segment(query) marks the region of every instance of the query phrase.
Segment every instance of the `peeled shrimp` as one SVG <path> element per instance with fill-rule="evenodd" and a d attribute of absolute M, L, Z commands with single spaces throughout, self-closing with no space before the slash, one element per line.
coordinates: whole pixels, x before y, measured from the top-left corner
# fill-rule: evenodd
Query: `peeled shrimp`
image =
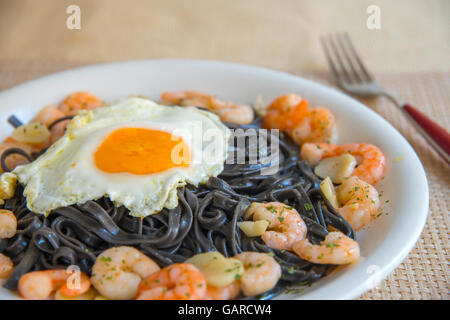
<path fill-rule="evenodd" d="M 339 213 L 350 223 L 354 230 L 358 230 L 365 226 L 379 215 L 378 210 L 380 206 L 379 196 L 377 190 L 371 185 L 365 182 L 357 177 L 353 176 L 346 180 L 336 188 L 337 199 L 343 206 L 338 209 Z"/>
<path fill-rule="evenodd" d="M 0 254 L 0 279 L 4 279 L 8 278 L 12 271 L 14 267 L 14 265 L 11 259 L 1 253 Z"/>
<path fill-rule="evenodd" d="M 91 282 L 101 295 L 110 299 L 134 299 L 138 291 L 138 286 L 142 279 L 159 270 L 159 266 L 151 259 L 133 247 L 121 246 L 108 249 L 102 252 L 97 258 L 92 268 Z"/>
<path fill-rule="evenodd" d="M 264 220 L 269 222 L 268 230 L 261 237 L 264 242 L 271 248 L 282 250 L 290 250 L 293 244 L 305 237 L 307 230 L 306 226 L 299 214 L 295 209 L 285 204 L 278 202 L 272 202 L 268 203 L 254 203 L 247 209 L 246 216 L 253 215 L 253 221 Z"/>
<path fill-rule="evenodd" d="M 240 292 L 240 285 L 239 281 L 235 281 L 230 284 L 226 286 L 222 287 L 213 286 L 211 285 L 207 285 L 206 296 L 205 294 L 205 299 L 218 300 L 231 300 L 238 296 Z"/>
<path fill-rule="evenodd" d="M 301 145 L 306 142 L 333 142 L 337 137 L 337 133 L 334 116 L 327 108 L 318 108 L 308 109 L 308 103 L 299 96 L 295 94 L 287 94 L 276 98 L 268 107 L 265 117 L 263 127 L 272 129 L 277 128 L 288 133 L 295 143 Z"/>
<path fill-rule="evenodd" d="M 281 268 L 274 258 L 265 253 L 253 252 L 242 252 L 234 257 L 242 262 L 245 270 L 240 279 L 242 292 L 247 296 L 253 296 L 261 294 L 273 288 L 277 283 L 281 276 Z"/>
<path fill-rule="evenodd" d="M 81 110 L 89 110 L 101 107 L 103 103 L 101 99 L 87 92 L 76 92 L 71 94 L 70 94 L 61 102 L 59 106 L 59 110 L 63 112 L 66 115 L 73 115 L 77 114 Z"/>
<path fill-rule="evenodd" d="M 18 178 L 14 173 L 10 172 L 6 172 L 1 174 L 0 175 L 0 205 L 5 203 L 6 198 L 7 199 L 11 199 L 15 194 L 17 183 Z M 1 231 L 1 224 L 3 223 L 0 223 L 0 229 Z M 0 231 L 0 235 L 2 232 Z"/>
<path fill-rule="evenodd" d="M 22 276 L 19 281 L 18 288 L 20 293 L 25 299 L 36 300 L 48 299 L 53 292 L 59 289 L 60 292 L 66 296 L 76 296 L 81 295 L 88 291 L 90 287 L 89 277 L 80 271 L 80 278 L 77 286 L 73 287 L 68 284 L 69 278 L 72 274 L 64 269 L 51 269 L 53 270 L 36 271 L 27 273 Z"/>
<path fill-rule="evenodd" d="M 0 145 L 0 157 L 2 156 L 3 152 L 10 148 L 17 148 L 21 149 L 26 152 L 30 157 L 32 153 L 40 151 L 39 149 L 33 146 L 15 141 L 13 138 L 9 137 Z M 15 153 L 10 155 L 6 158 L 5 163 L 8 169 L 12 170 L 19 165 L 30 163 L 28 159 L 22 155 Z M 5 171 L 0 166 L 0 172 Z"/>
<path fill-rule="evenodd" d="M 51 124 L 56 120 L 65 116 L 65 115 L 62 111 L 57 108 L 53 106 L 49 105 L 50 106 L 46 106 L 40 110 L 40 111 L 32 121 L 33 122 L 39 122 L 44 124 L 48 127 Z"/>
<path fill-rule="evenodd" d="M 204 93 L 197 91 L 181 91 L 177 92 L 163 92 L 161 95 L 161 99 L 166 102 L 176 105 L 181 106 L 194 106 L 201 107 L 207 109 L 213 109 L 216 102 L 214 96 L 209 94 Z"/>
<path fill-rule="evenodd" d="M 357 160 L 360 159 L 359 164 L 353 171 L 352 176 L 356 176 L 368 183 L 373 185 L 383 177 L 385 171 L 386 159 L 384 155 L 377 146 L 369 144 L 360 144 L 356 143 L 340 145 L 336 145 L 324 143 L 305 143 L 301 148 L 301 157 L 312 165 L 316 165 L 324 158 L 335 156 L 339 156 L 345 153 L 348 153 L 354 156 Z"/>
<path fill-rule="evenodd" d="M 206 290 L 206 280 L 202 273 L 193 265 L 186 263 L 175 263 L 164 268 L 159 271 L 152 274 L 144 279 L 139 286 L 138 300 L 197 300 L 205 298 Z"/>
<path fill-rule="evenodd" d="M 60 122 L 59 122 L 53 126 L 52 127 L 50 131 L 51 137 L 51 143 L 53 144 L 55 142 L 65 134 L 67 125 L 71 121 L 69 120 L 65 120 Z"/>
<path fill-rule="evenodd" d="M 17 228 L 17 220 L 13 212 L 9 210 L 1 209 L 0 210 L 0 239 L 10 238 L 14 236 L 16 234 Z"/>
<path fill-rule="evenodd" d="M 286 94 L 277 98 L 267 107 L 266 112 L 264 119 L 263 127 L 269 129 L 278 129 L 289 132 L 293 126 L 300 122 L 306 111 L 308 106 L 307 102 L 298 95 L 294 94 Z"/>
<path fill-rule="evenodd" d="M 336 121 L 334 115 L 327 108 L 315 108 L 306 110 L 304 115 L 294 126 L 290 135 L 294 142 L 300 145 L 304 144 L 306 142 L 321 142 L 334 143 L 337 139 Z"/>
<path fill-rule="evenodd" d="M 254 112 L 251 106 L 240 104 L 233 104 L 229 103 L 224 106 L 225 107 L 213 109 L 211 110 L 218 115 L 222 121 L 227 122 L 241 124 L 248 124 L 252 122 L 254 118 Z"/>
<path fill-rule="evenodd" d="M 33 121 L 38 122 L 44 123 L 47 127 L 57 120 L 67 115 L 59 109 L 53 106 L 47 106 L 42 108 L 38 114 Z M 50 130 L 51 143 L 53 143 L 65 134 L 66 127 L 70 120 L 64 120 L 52 126 Z"/>
<path fill-rule="evenodd" d="M 161 99 L 172 104 L 182 106 L 195 106 L 207 109 L 218 115 L 222 121 L 243 124 L 247 124 L 252 122 L 254 118 L 254 113 L 253 108 L 247 105 L 232 103 L 228 101 L 223 101 L 216 98 L 212 95 L 196 91 L 182 91 L 180 92 L 165 92 L 161 94 Z"/>
<path fill-rule="evenodd" d="M 293 245 L 293 251 L 301 258 L 310 262 L 320 264 L 333 264 L 337 265 L 353 263 L 357 261 L 360 255 L 360 249 L 358 243 L 340 232 L 330 232 L 321 243 L 320 245 L 312 244 L 309 242 L 307 238 L 301 240 Z"/>

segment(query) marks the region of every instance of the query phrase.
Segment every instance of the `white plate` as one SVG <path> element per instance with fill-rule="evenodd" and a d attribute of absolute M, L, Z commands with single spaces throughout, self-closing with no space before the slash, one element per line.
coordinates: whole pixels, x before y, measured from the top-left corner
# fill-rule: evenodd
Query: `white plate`
<path fill-rule="evenodd" d="M 157 100 L 161 91 L 198 90 L 213 93 L 224 99 L 251 104 L 260 93 L 266 103 L 279 95 L 291 92 L 298 93 L 309 100 L 312 106 L 326 106 L 332 110 L 338 119 L 339 143 L 354 142 L 366 142 L 378 145 L 388 158 L 386 178 L 376 186 L 383 193 L 382 200 L 384 211 L 389 213 L 378 218 L 367 228 L 357 234 L 364 259 L 320 280 L 302 293 L 283 295 L 280 299 L 349 299 L 357 297 L 374 286 L 402 262 L 418 239 L 426 221 L 429 197 L 427 180 L 420 161 L 412 148 L 396 129 L 380 116 L 359 102 L 346 95 L 317 83 L 284 73 L 260 68 L 236 64 L 208 61 L 176 60 L 153 60 L 114 63 L 84 67 L 47 76 L 19 85 L 0 93 L 0 138 L 5 138 L 12 130 L 6 121 L 12 113 L 24 121 L 30 120 L 43 105 L 59 103 L 68 93 L 82 90 L 89 91 L 105 100 L 112 100 L 132 94 L 141 94 Z M 0 299 L 16 298 L 8 290 L 0 288 Z M 387 205 L 384 200 L 391 200 Z"/>

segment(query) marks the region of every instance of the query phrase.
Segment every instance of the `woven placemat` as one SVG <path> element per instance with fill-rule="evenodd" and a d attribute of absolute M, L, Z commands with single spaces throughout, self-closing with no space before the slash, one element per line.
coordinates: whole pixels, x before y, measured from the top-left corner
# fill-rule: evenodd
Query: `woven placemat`
<path fill-rule="evenodd" d="M 449 299 L 449 254 L 450 242 L 448 228 L 448 222 L 450 191 L 450 166 L 440 159 L 425 141 L 405 119 L 403 115 L 389 102 L 382 98 L 362 101 L 391 122 L 411 144 L 420 158 L 426 170 L 430 189 L 430 207 L 428 219 L 420 239 L 413 250 L 398 268 L 375 288 L 362 295 L 359 299 Z M 396 74 L 382 74 L 375 77 L 384 86 L 395 92 L 405 100 L 419 108 L 446 128 L 450 129 L 450 73 Z M 0 90 L 43 75 L 85 64 L 86 63 L 70 62 L 30 61 L 26 62 L 10 61 L 0 61 Z M 301 76 L 330 85 L 329 74 L 306 73 Z"/>

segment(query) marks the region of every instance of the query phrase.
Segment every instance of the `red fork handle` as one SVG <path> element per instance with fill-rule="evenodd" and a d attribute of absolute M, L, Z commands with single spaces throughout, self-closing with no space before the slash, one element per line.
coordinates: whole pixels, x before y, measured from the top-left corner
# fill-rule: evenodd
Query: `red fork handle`
<path fill-rule="evenodd" d="M 403 110 L 409 115 L 411 120 L 415 123 L 421 133 L 443 158 L 450 164 L 450 134 L 443 128 L 433 121 L 427 116 L 421 112 L 417 109 L 408 104 L 403 105 Z"/>

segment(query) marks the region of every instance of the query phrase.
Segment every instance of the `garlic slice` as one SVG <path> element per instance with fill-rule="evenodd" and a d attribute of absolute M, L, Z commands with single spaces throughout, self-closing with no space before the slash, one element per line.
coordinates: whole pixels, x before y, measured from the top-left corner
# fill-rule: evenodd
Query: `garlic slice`
<path fill-rule="evenodd" d="M 237 223 L 240 229 L 249 237 L 253 237 L 260 236 L 266 231 L 268 226 L 269 226 L 269 222 L 265 220 L 258 220 L 256 221 L 245 221 L 239 222 Z"/>
<path fill-rule="evenodd" d="M 205 277 L 206 283 L 218 287 L 223 287 L 228 285 L 240 278 L 244 271 L 243 263 L 237 259 L 224 257 L 220 252 L 215 251 L 213 252 L 209 252 L 198 254 L 186 260 L 186 263 L 190 263 L 199 269 Z"/>
<path fill-rule="evenodd" d="M 334 186 L 330 178 L 331 177 L 327 177 L 320 183 L 320 187 L 322 192 L 326 198 L 336 210 L 339 207 L 338 204 L 336 192 L 334 188 Z"/>
<path fill-rule="evenodd" d="M 350 154 L 346 153 L 339 156 L 326 158 L 320 161 L 320 163 L 315 167 L 314 172 L 316 175 L 322 178 L 330 177 L 333 183 L 341 183 L 351 175 L 353 171 L 357 164 L 356 158 Z"/>
<path fill-rule="evenodd" d="M 46 126 L 42 123 L 36 122 L 30 122 L 32 123 L 22 125 L 15 129 L 11 135 L 13 139 L 19 142 L 25 143 L 36 144 L 44 143 L 48 140 L 50 136 L 50 132 Z"/>

